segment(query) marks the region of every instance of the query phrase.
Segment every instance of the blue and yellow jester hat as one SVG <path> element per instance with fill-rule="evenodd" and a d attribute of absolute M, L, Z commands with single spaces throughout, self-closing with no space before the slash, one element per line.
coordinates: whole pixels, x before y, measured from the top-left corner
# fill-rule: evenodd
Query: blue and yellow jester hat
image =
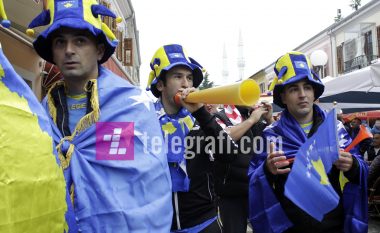
<path fill-rule="evenodd" d="M 116 19 L 117 22 L 121 22 L 121 18 L 116 18 L 116 15 L 106 7 L 98 4 L 96 0 L 47 0 L 46 9 L 33 20 L 28 26 L 27 33 L 31 37 L 34 33 L 33 28 L 41 26 L 50 25 L 47 29 L 42 32 L 33 43 L 35 49 L 40 56 L 47 61 L 54 64 L 51 49 L 49 36 L 57 30 L 64 27 L 83 30 L 87 30 L 91 33 L 101 42 L 105 44 L 105 52 L 102 58 L 99 62 L 100 64 L 105 62 L 113 54 L 118 43 L 118 41 L 107 25 L 102 22 L 101 16 L 108 16 Z"/>
<path fill-rule="evenodd" d="M 151 72 L 150 72 L 148 81 L 147 86 L 147 90 L 152 92 L 155 97 L 159 97 L 161 93 L 157 90 L 156 85 L 160 78 L 164 77 L 165 73 L 174 67 L 181 65 L 187 67 L 192 70 L 193 76 L 193 86 L 198 87 L 203 80 L 203 69 L 201 65 L 192 58 L 187 56 L 185 51 L 181 45 L 175 44 L 170 44 L 159 48 L 154 55 L 150 63 Z"/>
<path fill-rule="evenodd" d="M 324 90 L 324 86 L 316 73 L 312 69 L 311 63 L 307 57 L 303 53 L 297 52 L 289 52 L 278 59 L 275 64 L 274 71 L 277 76 L 273 80 L 269 89 L 269 90 L 273 90 L 273 102 L 277 105 L 283 108 L 287 107 L 282 103 L 280 94 L 281 94 L 285 86 L 289 84 L 295 83 L 301 80 L 306 79 L 313 86 L 314 90 L 315 100 L 319 98 L 322 94 Z"/>

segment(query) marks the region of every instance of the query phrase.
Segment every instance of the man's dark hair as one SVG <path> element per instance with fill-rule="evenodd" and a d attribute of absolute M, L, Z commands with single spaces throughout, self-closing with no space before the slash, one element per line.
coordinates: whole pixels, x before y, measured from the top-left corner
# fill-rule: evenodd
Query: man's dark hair
<path fill-rule="evenodd" d="M 351 120 L 352 121 L 356 120 L 359 121 L 359 123 L 362 123 L 362 120 L 360 118 L 356 117 Z"/>

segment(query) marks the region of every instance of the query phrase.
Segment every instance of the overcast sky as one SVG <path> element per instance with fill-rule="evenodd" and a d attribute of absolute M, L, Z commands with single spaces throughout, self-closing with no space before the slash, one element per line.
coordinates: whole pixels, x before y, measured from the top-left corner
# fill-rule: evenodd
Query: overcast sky
<path fill-rule="evenodd" d="M 294 49 L 310 38 L 334 23 L 334 18 L 337 14 L 337 9 L 341 8 L 343 17 L 347 16 L 353 12 L 349 6 L 351 0 L 226 0 L 132 0 L 136 18 L 137 28 L 139 32 L 141 61 L 140 73 L 141 87 L 145 88 L 150 70 L 149 63 L 156 50 L 165 44 L 176 43 L 183 45 L 189 56 L 194 58 L 209 72 L 211 80 L 220 84 L 224 83 L 222 78 L 223 62 L 223 45 L 225 44 L 227 52 L 227 66 L 230 82 L 236 81 L 238 77 L 237 65 L 239 29 L 242 33 L 244 47 L 245 69 L 244 73 L 245 79 L 275 61 L 281 55 Z M 362 6 L 369 2 L 371 0 L 362 0 Z"/>

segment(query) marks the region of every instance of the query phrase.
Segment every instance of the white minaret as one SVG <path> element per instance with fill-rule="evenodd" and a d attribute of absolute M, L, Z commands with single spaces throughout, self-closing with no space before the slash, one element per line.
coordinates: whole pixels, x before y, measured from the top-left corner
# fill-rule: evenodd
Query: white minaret
<path fill-rule="evenodd" d="M 227 57 L 226 46 L 224 43 L 223 49 L 223 53 L 222 66 L 223 64 L 222 73 L 222 79 L 223 79 L 221 84 L 223 85 L 229 83 L 229 77 L 228 79 L 229 74 L 227 62 Z"/>
<path fill-rule="evenodd" d="M 239 34 L 238 51 L 238 59 L 237 64 L 239 72 L 239 79 L 236 81 L 240 81 L 243 80 L 244 76 L 245 60 L 244 61 L 243 46 L 243 42 L 241 30 L 239 30 Z"/>

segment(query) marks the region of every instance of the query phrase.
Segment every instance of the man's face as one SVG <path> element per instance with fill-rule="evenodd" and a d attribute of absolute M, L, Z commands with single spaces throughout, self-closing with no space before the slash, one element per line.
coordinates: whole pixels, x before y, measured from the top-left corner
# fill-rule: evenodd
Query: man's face
<path fill-rule="evenodd" d="M 353 119 L 350 123 L 351 127 L 354 128 L 358 128 L 359 127 L 361 123 L 360 120 L 356 119 Z"/>
<path fill-rule="evenodd" d="M 373 137 L 373 142 L 372 142 L 374 147 L 378 148 L 379 146 L 380 148 L 380 134 L 374 134 Z"/>
<path fill-rule="evenodd" d="M 102 57 L 104 53 L 104 44 L 97 44 L 94 36 L 86 30 L 63 28 L 56 31 L 52 37 L 52 52 L 54 61 L 61 71 L 65 79 L 69 79 L 73 81 L 80 79 L 84 79 L 97 78 L 98 70 L 98 62 Z"/>
<path fill-rule="evenodd" d="M 286 104 L 287 108 L 292 115 L 297 119 L 305 117 L 309 114 L 312 114 L 314 98 L 314 90 L 312 85 L 304 80 L 297 82 L 297 83 L 286 85 L 283 92 L 281 94 L 282 103 Z"/>
<path fill-rule="evenodd" d="M 186 88 L 193 87 L 193 76 L 192 72 L 189 68 L 181 66 L 176 66 L 171 69 L 167 72 L 166 73 L 166 83 L 164 84 L 162 80 L 159 80 L 157 84 L 157 88 L 161 93 L 161 98 L 166 100 L 166 102 L 174 106 L 176 106 L 175 102 L 174 102 L 173 98 L 180 88 Z"/>
<path fill-rule="evenodd" d="M 212 114 L 218 112 L 217 107 L 219 106 L 216 104 L 205 104 L 205 107 L 208 112 Z"/>

